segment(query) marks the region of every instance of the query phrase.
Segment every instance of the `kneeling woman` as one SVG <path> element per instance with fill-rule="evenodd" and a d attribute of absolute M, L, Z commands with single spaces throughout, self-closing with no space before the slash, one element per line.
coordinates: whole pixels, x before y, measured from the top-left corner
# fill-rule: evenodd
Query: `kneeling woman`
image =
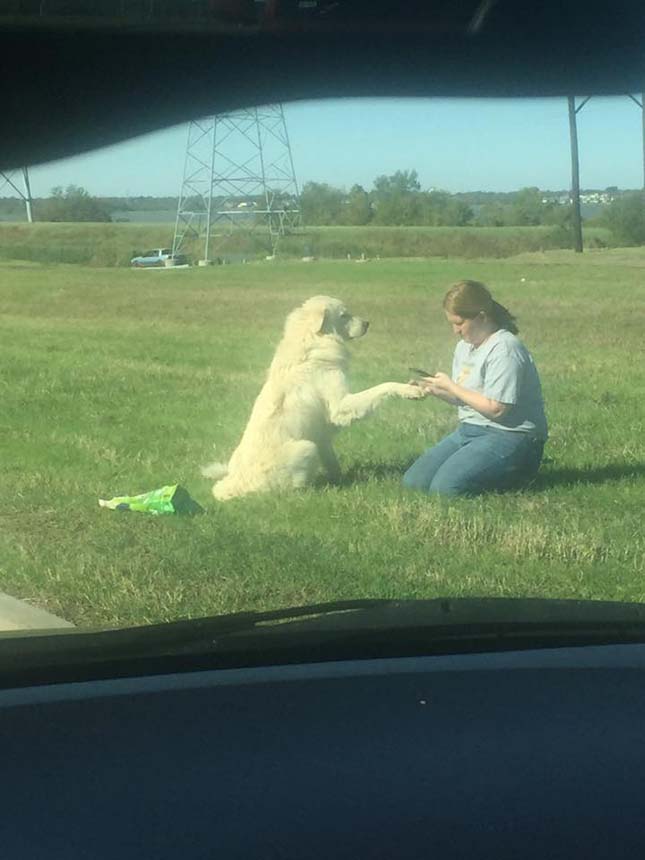
<path fill-rule="evenodd" d="M 454 353 L 452 379 L 444 372 L 425 378 L 419 383 L 426 392 L 458 407 L 459 428 L 421 455 L 404 475 L 403 482 L 406 487 L 429 493 L 451 496 L 476 494 L 525 486 L 534 478 L 541 463 L 547 428 L 539 376 L 531 355 L 517 336 L 518 329 L 514 318 L 508 310 L 494 300 L 486 287 L 479 282 L 466 280 L 456 283 L 446 294 L 443 305 L 447 320 L 460 339 Z"/>

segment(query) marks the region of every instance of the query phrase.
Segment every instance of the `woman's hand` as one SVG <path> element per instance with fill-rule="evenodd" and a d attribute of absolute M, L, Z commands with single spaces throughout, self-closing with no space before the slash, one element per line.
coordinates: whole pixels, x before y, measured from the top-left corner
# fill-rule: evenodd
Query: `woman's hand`
<path fill-rule="evenodd" d="M 423 378 L 420 383 L 426 392 L 454 405 L 461 406 L 465 405 L 470 407 L 491 420 L 498 421 L 509 409 L 510 405 L 490 399 L 479 393 L 459 386 L 446 374 L 442 372 L 438 372 L 432 377 Z"/>
<path fill-rule="evenodd" d="M 424 390 L 435 396 L 445 397 L 447 395 L 453 397 L 454 384 L 448 375 L 442 372 L 437 372 L 434 376 L 422 378 L 419 383 Z"/>
<path fill-rule="evenodd" d="M 454 396 L 454 391 L 455 385 L 451 378 L 445 373 L 441 372 L 437 372 L 434 376 L 429 378 L 432 388 L 438 393 Z"/>
<path fill-rule="evenodd" d="M 417 380 L 417 383 L 426 394 L 432 395 L 452 405 L 459 405 L 459 401 L 454 394 L 455 385 L 447 374 L 438 371 L 434 376 L 426 377 Z"/>

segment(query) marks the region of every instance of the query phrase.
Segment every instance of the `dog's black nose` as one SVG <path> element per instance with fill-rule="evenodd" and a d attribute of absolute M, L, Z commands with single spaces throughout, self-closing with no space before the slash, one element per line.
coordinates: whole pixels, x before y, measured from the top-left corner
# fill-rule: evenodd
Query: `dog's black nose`
<path fill-rule="evenodd" d="M 369 321 L 363 321 L 363 327 L 365 333 L 368 329 L 370 324 Z"/>

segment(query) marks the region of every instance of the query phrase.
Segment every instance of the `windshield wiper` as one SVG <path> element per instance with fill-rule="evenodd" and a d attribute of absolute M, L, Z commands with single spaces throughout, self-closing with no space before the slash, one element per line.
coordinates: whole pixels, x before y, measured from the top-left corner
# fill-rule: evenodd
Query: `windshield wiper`
<path fill-rule="evenodd" d="M 645 604 L 591 601 L 496 598 L 446 598 L 431 600 L 370 600 L 340 601 L 260 612 L 249 612 L 114 630 L 29 631 L 0 635 L 0 687 L 177 671 L 322 661 L 508 650 L 621 642 L 645 642 Z"/>

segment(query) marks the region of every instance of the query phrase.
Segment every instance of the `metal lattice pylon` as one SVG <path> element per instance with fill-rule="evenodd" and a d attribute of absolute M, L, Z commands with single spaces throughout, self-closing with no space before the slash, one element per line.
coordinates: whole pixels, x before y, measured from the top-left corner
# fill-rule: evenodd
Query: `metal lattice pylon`
<path fill-rule="evenodd" d="M 183 181 L 178 207 L 172 253 L 182 253 L 190 240 L 204 239 L 203 259 L 207 261 L 225 249 L 243 251 L 251 244 L 261 242 L 274 255 L 281 237 L 300 225 L 299 195 L 287 129 L 282 104 L 240 110 L 192 121 L 189 126 Z"/>
<path fill-rule="evenodd" d="M 28 169 L 26 166 L 22 168 L 6 171 L 0 171 L 0 191 L 3 191 L 7 185 L 25 202 L 27 219 L 30 224 L 33 220 L 32 211 L 32 200 Z M 22 179 L 23 189 L 19 188 L 19 173 Z"/>

